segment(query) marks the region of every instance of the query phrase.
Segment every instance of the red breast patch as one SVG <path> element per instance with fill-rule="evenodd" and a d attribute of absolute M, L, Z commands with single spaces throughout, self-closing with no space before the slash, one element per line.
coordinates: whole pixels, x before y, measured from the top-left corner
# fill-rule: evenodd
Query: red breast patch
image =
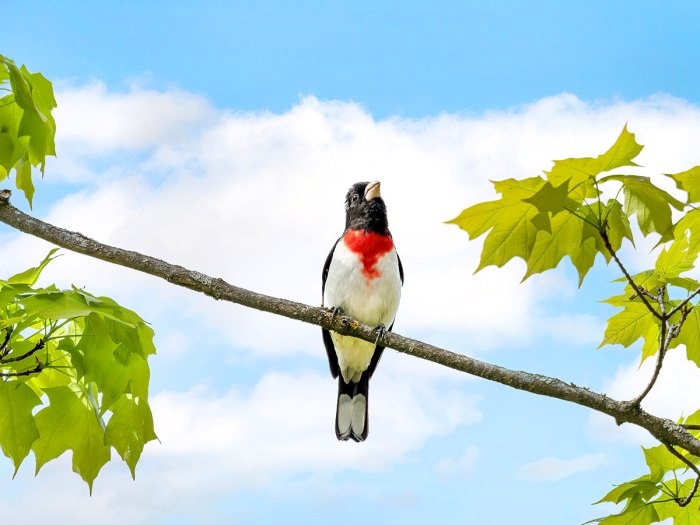
<path fill-rule="evenodd" d="M 362 271 L 365 276 L 369 279 L 377 278 L 381 275 L 378 269 L 375 267 L 380 257 L 389 252 L 393 247 L 393 241 L 390 234 L 381 234 L 360 230 L 350 230 L 344 235 L 343 240 L 345 244 L 352 252 L 356 254 L 363 266 Z"/>

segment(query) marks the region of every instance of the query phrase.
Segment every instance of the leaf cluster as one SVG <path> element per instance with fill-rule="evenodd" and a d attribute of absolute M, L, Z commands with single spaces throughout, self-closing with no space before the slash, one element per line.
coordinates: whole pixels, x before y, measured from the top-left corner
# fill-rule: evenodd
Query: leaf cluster
<path fill-rule="evenodd" d="M 16 176 L 16 187 L 22 191 L 31 207 L 35 189 L 32 180 L 32 167 L 38 167 L 43 177 L 46 156 L 55 156 L 55 135 L 56 127 L 52 112 L 56 105 L 52 85 L 41 73 L 30 73 L 25 66 L 18 67 L 11 59 L 0 55 L 0 91 L 7 93 L 0 98 L 0 181 L 7 178 L 14 169 Z"/>
<path fill-rule="evenodd" d="M 700 201 L 700 166 L 668 176 L 687 197 L 683 202 L 655 184 L 650 177 L 621 173 L 621 168 L 641 168 L 634 161 L 643 148 L 625 126 L 614 144 L 604 153 L 595 157 L 570 158 L 554 162 L 552 169 L 541 176 L 492 182 L 500 199 L 470 206 L 449 222 L 466 231 L 472 240 L 486 234 L 477 272 L 488 265 L 502 266 L 513 258 L 519 257 L 527 264 L 523 279 L 556 267 L 567 256 L 577 271 L 580 285 L 600 253 L 607 263 L 614 261 L 622 273 L 621 293 L 604 301 L 621 310 L 610 317 L 600 346 L 619 344 L 627 347 L 641 341 L 641 360 L 656 355 L 656 367 L 648 386 L 630 403 L 637 408 L 655 384 L 667 352 L 683 344 L 690 362 L 700 367 L 700 310 L 695 299 L 700 293 L 700 282 L 684 274 L 694 269 L 700 248 L 700 210 L 694 206 Z M 700 524 L 699 499 L 694 499 L 700 478 L 700 459 L 666 444 L 644 451 L 651 473 L 617 487 L 601 500 L 622 504 L 622 512 L 598 521 L 602 524 L 646 524 L 669 518 L 676 524 Z M 658 237 L 656 262 L 653 267 L 631 276 L 617 254 L 626 238 L 634 247 L 634 237 L 630 222 L 634 217 L 643 236 L 653 234 Z M 700 410 L 687 420 L 700 420 Z"/>
<path fill-rule="evenodd" d="M 684 204 L 651 182 L 650 177 L 609 173 L 623 167 L 638 167 L 634 160 L 643 148 L 625 127 L 613 145 L 604 153 L 596 157 L 571 158 L 555 161 L 553 167 L 542 176 L 492 182 L 500 199 L 477 204 L 466 209 L 448 223 L 455 224 L 468 233 L 471 240 L 486 234 L 478 270 L 490 265 L 501 266 L 517 256 L 526 262 L 526 272 L 523 279 L 556 267 L 567 256 L 578 272 L 580 285 L 600 252 L 609 263 L 612 255 L 600 233 L 605 231 L 613 251 L 619 250 L 624 239 L 633 240 L 629 218 L 635 215 L 644 236 L 654 232 L 660 235 L 662 242 L 671 239 L 673 234 L 672 207 L 682 211 Z M 602 191 L 609 187 L 616 197 L 604 199 Z M 618 200 L 621 192 L 625 201 Z"/>
<path fill-rule="evenodd" d="M 127 464 L 133 476 L 145 443 L 156 438 L 151 411 L 148 402 L 149 369 L 147 358 L 155 352 L 152 329 L 134 312 L 105 297 L 97 297 L 81 289 L 61 290 L 53 286 L 38 289 L 35 284 L 45 266 L 54 258 L 56 250 L 52 250 L 40 264 L 0 282 L 0 449 L 15 465 L 15 473 L 31 450 L 35 456 L 37 473 L 45 463 L 71 449 L 73 469 L 90 487 L 103 465 L 110 459 L 112 447 Z"/>
<path fill-rule="evenodd" d="M 671 519 L 674 525 L 700 525 L 700 504 L 693 497 L 697 490 L 697 477 L 689 465 L 700 465 L 700 458 L 686 453 L 679 452 L 673 453 L 666 445 L 660 445 L 650 448 L 642 448 L 649 473 L 631 481 L 618 485 L 596 503 L 608 502 L 624 506 L 620 512 L 595 521 L 602 525 L 645 525 Z M 700 423 L 700 410 L 679 423 L 691 425 Z M 695 437 L 700 437 L 700 431 L 691 431 Z"/>

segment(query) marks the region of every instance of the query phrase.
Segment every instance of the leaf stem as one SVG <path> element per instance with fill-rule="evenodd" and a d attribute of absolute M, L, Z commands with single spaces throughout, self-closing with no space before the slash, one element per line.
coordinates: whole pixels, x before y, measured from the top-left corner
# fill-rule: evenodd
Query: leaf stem
<path fill-rule="evenodd" d="M 685 507 L 691 502 L 697 491 L 700 484 L 700 469 L 691 461 L 680 453 L 671 445 L 665 444 L 666 448 L 675 456 L 688 466 L 696 475 L 696 478 L 693 486 L 688 494 L 685 498 L 676 498 L 675 501 L 681 507 Z"/>
<path fill-rule="evenodd" d="M 564 208 L 564 209 L 581 220 L 595 228 L 597 230 L 599 229 L 599 225 L 596 224 L 585 217 L 579 214 L 575 211 L 569 208 L 565 207 Z"/>

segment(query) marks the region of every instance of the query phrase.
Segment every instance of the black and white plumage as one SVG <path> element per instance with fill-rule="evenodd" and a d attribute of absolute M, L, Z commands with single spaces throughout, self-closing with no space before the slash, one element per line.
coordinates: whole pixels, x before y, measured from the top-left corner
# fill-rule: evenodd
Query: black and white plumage
<path fill-rule="evenodd" d="M 403 269 L 388 228 L 385 202 L 381 199 L 379 182 L 361 182 L 352 186 L 345 197 L 346 225 L 344 233 L 336 242 L 326 260 L 323 270 L 322 289 L 324 307 L 337 309 L 365 324 L 391 329 L 398 309 L 403 281 Z M 365 441 L 368 433 L 368 384 L 384 348 L 373 343 L 323 330 L 323 339 L 333 377 L 338 377 L 339 384 L 336 417 L 336 435 L 339 440 Z"/>

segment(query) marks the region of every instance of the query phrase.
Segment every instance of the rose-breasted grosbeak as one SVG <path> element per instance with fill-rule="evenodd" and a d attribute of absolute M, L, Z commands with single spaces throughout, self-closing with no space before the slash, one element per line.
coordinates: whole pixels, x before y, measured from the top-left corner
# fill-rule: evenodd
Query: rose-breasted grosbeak
<path fill-rule="evenodd" d="M 335 243 L 326 260 L 323 270 L 322 281 L 323 305 L 352 317 L 365 324 L 378 326 L 378 330 L 391 329 L 398 309 L 403 281 L 403 269 L 389 231 L 385 204 L 380 195 L 380 182 L 361 182 L 353 185 L 348 191 L 345 202 L 346 214 L 346 224 L 344 233 Z M 324 329 L 322 333 L 332 375 L 339 378 L 339 382 L 335 429 L 338 440 L 364 441 L 368 433 L 368 384 L 385 347 L 355 338 L 337 334 Z"/>

